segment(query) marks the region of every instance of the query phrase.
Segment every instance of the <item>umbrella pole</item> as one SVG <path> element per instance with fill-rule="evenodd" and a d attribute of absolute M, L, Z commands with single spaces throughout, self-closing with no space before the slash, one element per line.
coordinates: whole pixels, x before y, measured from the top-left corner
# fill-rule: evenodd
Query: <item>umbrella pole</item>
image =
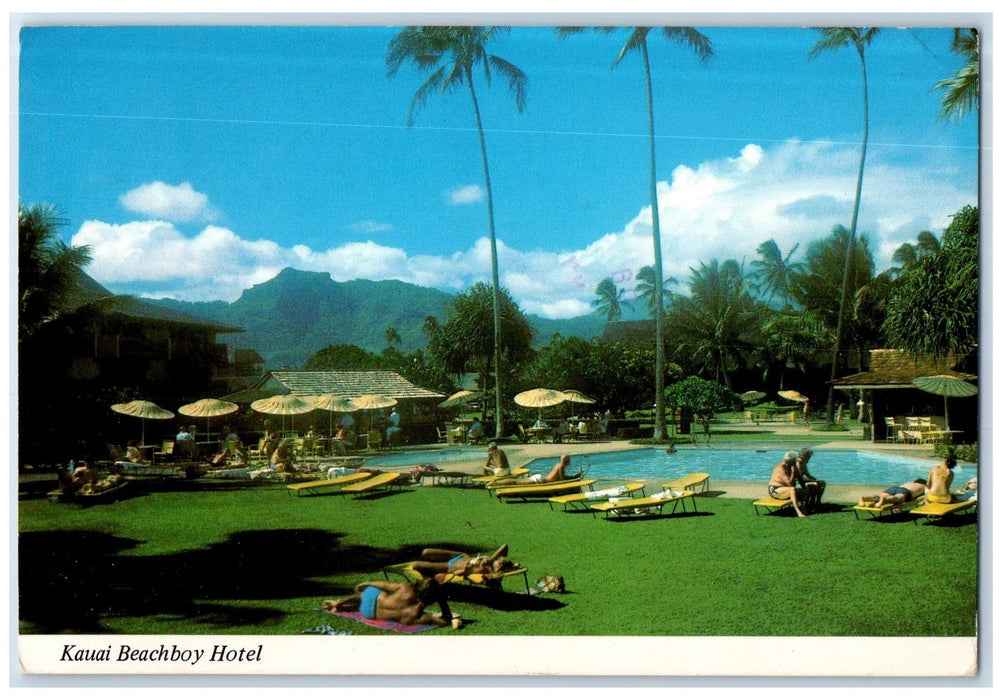
<path fill-rule="evenodd" d="M 948 431 L 950 430 L 949 424 L 948 409 L 948 397 L 944 394 L 944 418 L 945 430 Z"/>

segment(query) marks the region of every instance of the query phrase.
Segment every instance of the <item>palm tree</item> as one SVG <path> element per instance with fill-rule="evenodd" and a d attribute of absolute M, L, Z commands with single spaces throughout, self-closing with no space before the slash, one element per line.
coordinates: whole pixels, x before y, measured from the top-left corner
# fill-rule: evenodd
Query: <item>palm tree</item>
<path fill-rule="evenodd" d="M 827 422 L 830 426 L 834 421 L 834 382 L 837 376 L 838 360 L 841 347 L 843 322 L 847 298 L 848 280 L 859 210 L 868 137 L 868 98 L 865 53 L 865 47 L 871 44 L 879 29 L 872 27 L 832 27 L 819 29 L 823 37 L 810 50 L 807 58 L 812 59 L 823 52 L 838 50 L 847 46 L 852 46 L 856 49 L 860 59 L 863 97 L 863 132 L 855 195 L 845 261 L 838 319 L 832 358 L 831 379 L 829 386 L 827 405 Z"/>
<path fill-rule="evenodd" d="M 81 273 L 81 269 L 91 261 L 89 246 L 68 246 L 59 238 L 58 229 L 66 221 L 53 206 L 45 204 L 24 205 L 19 203 L 18 210 L 18 292 L 19 296 L 18 335 L 19 344 L 62 313 L 66 296 Z"/>
<path fill-rule="evenodd" d="M 651 266 L 643 266 L 635 276 L 637 283 L 635 287 L 635 294 L 637 299 L 642 301 L 652 317 L 654 317 L 658 302 L 655 287 L 656 270 Z M 664 314 L 664 307 L 668 304 L 664 300 L 672 297 L 668 286 L 678 284 L 677 278 L 671 277 L 664 280 L 662 286 L 662 302 L 661 313 Z"/>
<path fill-rule="evenodd" d="M 384 332 L 384 337 L 387 347 L 393 347 L 401 343 L 402 339 L 398 331 L 395 326 L 389 326 Z"/>
<path fill-rule="evenodd" d="M 639 52 L 643 61 L 646 88 L 649 150 L 649 188 L 652 218 L 655 308 L 663 309 L 663 274 L 656 170 L 653 92 L 647 38 L 653 27 L 631 27 L 629 35 L 612 65 L 614 70 L 630 52 Z M 654 432 L 654 439 L 663 439 L 665 435 L 664 390 L 664 314 L 656 314 L 656 353 L 655 382 L 656 410 Z M 700 60 L 705 60 L 712 56 L 713 52 L 709 38 L 691 27 L 659 27 L 660 31 L 667 40 L 687 46 L 692 49 Z M 557 28 L 558 37 L 584 30 L 576 27 Z M 617 31 L 618 27 L 598 27 L 597 30 L 606 33 Z"/>
<path fill-rule="evenodd" d="M 904 243 L 896 249 L 890 260 L 898 265 L 887 270 L 890 277 L 896 278 L 913 268 L 923 259 L 930 256 L 938 255 L 940 251 L 940 241 L 930 231 L 923 231 L 918 234 L 916 245 L 909 242 Z"/>
<path fill-rule="evenodd" d="M 632 308 L 631 304 L 623 299 L 625 292 L 624 288 L 617 288 L 611 277 L 607 277 L 600 281 L 595 290 L 596 297 L 591 303 L 597 313 L 604 315 L 609 323 L 615 321 L 622 317 L 622 307 Z"/>
<path fill-rule="evenodd" d="M 478 135 L 483 167 L 491 255 L 494 327 L 494 367 L 496 386 L 496 438 L 502 437 L 501 404 L 501 308 L 499 274 L 492 191 L 484 132 L 479 105 L 473 81 L 473 67 L 482 65 L 486 84 L 490 85 L 492 68 L 507 79 L 509 88 L 514 93 L 516 109 L 521 112 L 525 106 L 527 76 L 510 62 L 487 52 L 487 45 L 507 29 L 490 25 L 486 27 L 427 26 L 423 27 L 407 27 L 391 40 L 386 59 L 389 75 L 393 76 L 407 62 L 423 72 L 432 72 L 413 96 L 408 113 L 408 125 L 412 124 L 415 111 L 423 105 L 432 90 L 445 94 L 465 84 L 468 88 Z"/>
<path fill-rule="evenodd" d="M 772 238 L 760 244 L 757 250 L 760 258 L 751 262 L 752 267 L 756 269 L 751 275 L 758 280 L 757 289 L 761 292 L 766 293 L 769 300 L 778 297 L 782 301 L 784 306 L 788 306 L 790 302 L 791 281 L 793 276 L 800 273 L 803 268 L 803 263 L 790 261 L 799 246 L 798 242 L 784 258 L 777 243 Z"/>
<path fill-rule="evenodd" d="M 943 91 L 941 119 L 954 116 L 958 118 L 979 107 L 979 36 L 976 29 L 958 29 L 954 33 L 951 50 L 966 59 L 965 64 L 950 77 L 936 83 L 934 89 Z"/>

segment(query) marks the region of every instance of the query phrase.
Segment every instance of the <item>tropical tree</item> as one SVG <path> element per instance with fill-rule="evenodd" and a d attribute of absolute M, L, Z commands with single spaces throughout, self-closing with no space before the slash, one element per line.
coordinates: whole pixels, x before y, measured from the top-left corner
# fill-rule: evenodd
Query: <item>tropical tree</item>
<path fill-rule="evenodd" d="M 656 272 L 653 266 L 643 266 L 635 276 L 636 284 L 634 289 L 636 298 L 644 303 L 650 315 L 654 317 L 658 304 L 656 289 Z M 671 277 L 663 280 L 661 297 L 662 301 L 661 311 L 664 315 L 664 309 L 668 304 L 672 295 L 669 289 L 670 285 L 678 284 L 678 279 Z"/>
<path fill-rule="evenodd" d="M 752 261 L 751 265 L 754 269 L 751 276 L 757 281 L 756 288 L 760 294 L 766 294 L 766 299 L 771 300 L 778 297 L 782 302 L 784 306 L 789 305 L 791 296 L 791 277 L 803 271 L 803 263 L 790 261 L 792 257 L 799 247 L 799 243 L 795 244 L 784 258 L 777 243 L 773 239 L 769 239 L 758 246 L 757 251 L 759 258 Z"/>
<path fill-rule="evenodd" d="M 891 345 L 916 352 L 941 356 L 967 353 L 978 341 L 979 278 L 978 242 L 979 234 L 978 208 L 969 206 L 956 213 L 951 224 L 944 233 L 940 249 L 937 253 L 923 256 L 899 278 L 890 296 L 884 327 Z"/>
<path fill-rule="evenodd" d="M 873 27 L 830 27 L 819 29 L 822 37 L 809 51 L 808 58 L 812 59 L 825 52 L 838 50 L 848 46 L 855 47 L 860 60 L 862 81 L 863 123 L 863 131 L 855 195 L 849 231 L 842 286 L 832 359 L 831 376 L 827 401 L 827 424 L 834 424 L 834 383 L 838 369 L 838 361 L 842 340 L 842 327 L 848 295 L 848 282 L 853 243 L 855 237 L 860 204 L 869 128 L 868 111 L 868 91 L 865 56 L 865 48 L 870 45 L 879 30 Z"/>
<path fill-rule="evenodd" d="M 387 347 L 393 347 L 402 343 L 402 339 L 395 326 L 389 326 L 384 332 L 384 337 Z"/>
<path fill-rule="evenodd" d="M 611 276 L 601 280 L 595 290 L 596 298 L 590 302 L 596 313 L 603 314 L 608 322 L 612 322 L 621 318 L 623 307 L 632 309 L 632 305 L 624 299 L 625 289 L 617 287 Z"/>
<path fill-rule="evenodd" d="M 921 231 L 917 237 L 917 243 L 913 244 L 909 242 L 904 243 L 896 249 L 891 259 L 897 266 L 889 268 L 885 272 L 892 278 L 896 278 L 916 265 L 922 258 L 932 255 L 938 255 L 940 251 L 940 241 L 930 231 Z"/>
<path fill-rule="evenodd" d="M 656 168 L 653 90 L 647 38 L 651 31 L 658 30 L 666 40 L 691 48 L 700 60 L 705 60 L 713 56 L 710 39 L 692 27 L 630 27 L 628 37 L 611 67 L 615 70 L 629 53 L 638 52 L 641 56 L 645 78 L 648 130 L 649 160 L 649 191 L 651 206 L 653 247 L 655 308 L 663 310 L 663 273 Z M 656 346 L 655 395 L 660 397 L 664 390 L 664 314 L 658 313 L 656 317 Z M 664 401 L 658 401 L 655 418 L 654 439 L 661 439 L 665 436 Z M 557 28 L 558 36 L 579 32 L 582 28 Z M 618 27 L 598 27 L 597 31 L 608 33 L 616 32 Z"/>
<path fill-rule="evenodd" d="M 67 222 L 53 206 L 45 204 L 26 205 L 18 203 L 18 340 L 19 344 L 37 332 L 41 327 L 57 318 L 65 309 L 66 296 L 82 273 L 82 268 L 91 261 L 89 246 L 68 246 L 59 238 L 58 229 Z"/>
<path fill-rule="evenodd" d="M 820 366 L 824 348 L 832 347 L 833 333 L 811 310 L 796 311 L 789 307 L 776 311 L 765 311 L 760 333 L 761 342 L 752 356 L 753 363 L 762 369 L 762 379 L 766 380 L 778 373 L 778 390 L 784 389 L 788 370 L 795 370 L 805 376 L 810 368 Z"/>
<path fill-rule="evenodd" d="M 408 113 L 408 125 L 412 124 L 416 110 L 422 106 L 432 90 L 444 94 L 466 84 L 470 97 L 478 136 L 483 169 L 491 256 L 493 300 L 494 370 L 499 389 L 496 395 L 496 413 L 501 417 L 501 298 L 492 190 L 484 132 L 479 104 L 474 85 L 473 74 L 474 67 L 483 67 L 485 83 L 490 86 L 492 68 L 507 79 L 509 88 L 514 94 L 516 108 L 520 113 L 525 106 L 527 76 L 518 68 L 503 58 L 488 53 L 487 46 L 507 29 L 495 26 L 432 26 L 412 27 L 404 29 L 391 40 L 386 59 L 389 75 L 393 76 L 404 64 L 409 63 L 422 72 L 430 72 L 429 76 L 413 96 Z M 499 419 L 496 423 L 496 439 L 501 437 L 503 427 Z"/>
<path fill-rule="evenodd" d="M 966 113 L 973 111 L 979 107 L 979 35 L 976 29 L 964 29 L 956 28 L 954 32 L 951 50 L 964 58 L 966 63 L 951 76 L 936 83 L 934 89 L 943 91 L 941 118 L 955 117 L 960 118 Z"/>
<path fill-rule="evenodd" d="M 665 400 L 658 403 L 666 403 L 674 408 L 689 408 L 703 425 L 708 438 L 710 422 L 716 412 L 730 409 L 736 404 L 740 402 L 739 397 L 728 387 L 723 386 L 718 383 L 695 376 L 691 376 L 668 387 L 665 392 Z"/>

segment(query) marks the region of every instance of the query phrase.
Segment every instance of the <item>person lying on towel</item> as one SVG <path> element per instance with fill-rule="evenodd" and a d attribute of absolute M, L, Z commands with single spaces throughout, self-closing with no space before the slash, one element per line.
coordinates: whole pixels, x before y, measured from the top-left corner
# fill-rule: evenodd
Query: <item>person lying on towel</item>
<path fill-rule="evenodd" d="M 927 480 L 919 478 L 913 481 L 897 486 L 886 487 L 879 495 L 861 497 L 858 504 L 861 507 L 872 507 L 879 508 L 886 504 L 898 504 L 918 499 L 924 494 Z"/>
<path fill-rule="evenodd" d="M 582 471 L 575 475 L 568 476 L 566 471 L 570 464 L 570 457 L 567 455 L 562 455 L 559 461 L 548 474 L 544 475 L 540 474 L 534 474 L 530 476 L 517 478 L 513 477 L 496 479 L 491 486 L 538 484 L 556 482 L 579 478 L 583 475 Z"/>
<path fill-rule="evenodd" d="M 432 625 L 442 627 L 452 626 L 458 629 L 459 617 L 453 615 L 444 597 L 433 580 L 426 580 L 416 584 L 405 582 L 371 581 L 362 582 L 355 586 L 355 594 L 344 598 L 324 601 L 322 608 L 328 612 L 359 612 L 368 619 L 395 622 L 411 625 Z M 425 608 L 430 603 L 437 603 L 441 610 L 440 614 L 427 612 Z"/>
<path fill-rule="evenodd" d="M 455 574 L 466 576 L 473 574 L 498 574 L 519 568 L 520 564 L 507 558 L 508 545 L 504 544 L 496 552 L 489 556 L 472 556 L 458 551 L 430 548 L 423 549 L 421 554 L 422 560 L 411 562 L 411 568 L 426 578 L 431 578 L 438 574 Z"/>

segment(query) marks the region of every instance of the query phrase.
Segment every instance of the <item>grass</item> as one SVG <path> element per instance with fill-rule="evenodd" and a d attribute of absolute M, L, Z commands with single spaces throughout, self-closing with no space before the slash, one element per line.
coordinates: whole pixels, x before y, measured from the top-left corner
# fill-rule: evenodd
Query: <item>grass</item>
<path fill-rule="evenodd" d="M 978 526 L 974 515 L 936 523 L 901 518 L 884 521 L 857 521 L 848 506 L 829 505 L 826 511 L 803 520 L 781 514 L 757 517 L 749 499 L 697 497 L 699 513 L 608 522 L 585 513 L 564 513 L 539 503 L 502 505 L 477 488 L 414 488 L 366 499 L 329 496 L 296 498 L 280 485 L 246 485 L 165 481 L 137 484 L 132 497 L 113 504 L 84 507 L 29 497 L 19 503 L 20 632 L 24 633 L 187 634 L 299 634 L 322 623 L 358 635 L 384 632 L 315 611 L 323 599 L 343 595 L 360 580 L 381 578 L 381 567 L 415 558 L 423 546 L 442 546 L 470 552 L 487 552 L 506 541 L 513 556 L 529 568 L 530 582 L 546 573 L 565 576 L 568 593 L 530 597 L 514 593 L 519 585 L 509 578 L 501 595 L 474 588 L 449 588 L 453 606 L 469 622 L 462 635 L 537 635 L 974 636 L 976 632 Z"/>

